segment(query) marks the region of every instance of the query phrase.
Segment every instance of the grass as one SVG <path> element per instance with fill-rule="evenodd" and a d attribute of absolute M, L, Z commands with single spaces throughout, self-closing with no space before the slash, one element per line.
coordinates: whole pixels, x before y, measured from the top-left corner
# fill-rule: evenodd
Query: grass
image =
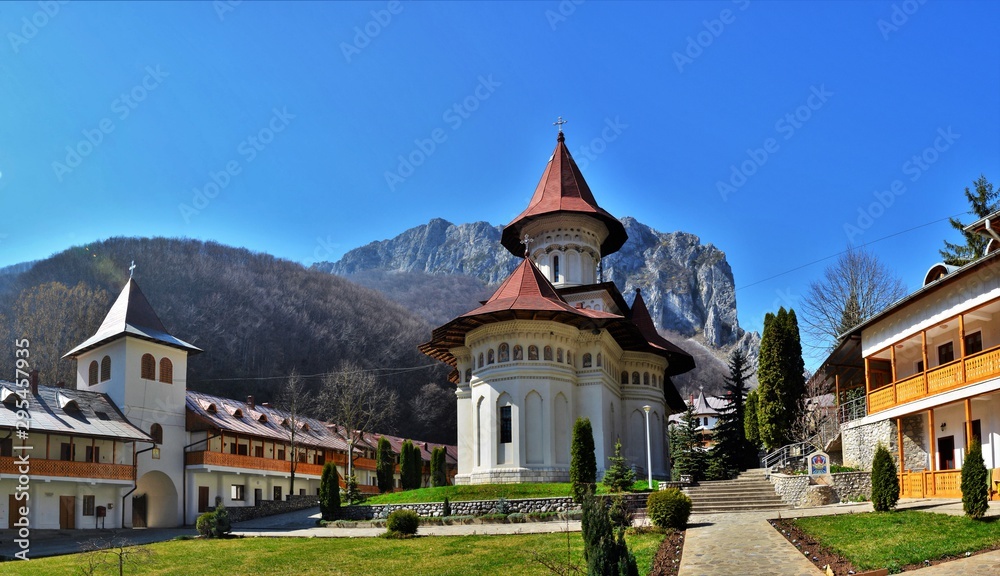
<path fill-rule="evenodd" d="M 146 546 L 154 555 L 149 563 L 127 573 L 142 575 L 239 574 L 301 575 L 308 576 L 323 574 L 360 575 L 405 574 L 409 576 L 428 575 L 459 575 L 493 573 L 508 575 L 544 575 L 550 572 L 532 558 L 532 551 L 555 561 L 565 561 L 567 553 L 567 534 L 525 535 L 441 537 L 428 537 L 400 540 L 373 538 L 246 538 L 242 539 L 170 541 Z M 44 576 L 77 573 L 84 560 L 81 554 L 1 564 L 1 574 Z M 625 537 L 630 547 L 636 552 L 640 574 L 649 574 L 657 547 L 663 538 L 663 534 L 638 534 Z M 569 533 L 569 551 L 573 562 L 582 563 L 582 540 L 579 533 Z"/>
<path fill-rule="evenodd" d="M 959 556 L 987 548 L 1000 542 L 1000 521 L 973 521 L 966 517 L 907 510 L 888 513 L 871 513 L 801 518 L 795 520 L 796 524 L 822 543 L 851 561 L 859 568 L 865 570 L 888 568 L 892 571 L 898 571 L 900 567 L 949 556 Z"/>

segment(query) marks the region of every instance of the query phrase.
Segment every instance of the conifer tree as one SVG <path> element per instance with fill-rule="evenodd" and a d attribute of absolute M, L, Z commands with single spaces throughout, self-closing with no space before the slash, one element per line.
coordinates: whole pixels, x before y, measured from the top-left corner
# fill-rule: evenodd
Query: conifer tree
<path fill-rule="evenodd" d="M 432 450 L 431 467 L 431 483 L 433 487 L 445 486 L 448 484 L 446 462 L 446 453 L 444 447 L 436 447 Z"/>
<path fill-rule="evenodd" d="M 872 489 L 871 493 L 873 508 L 876 512 L 885 512 L 894 509 L 898 502 L 900 489 L 896 465 L 887 448 L 879 442 L 873 458 L 871 475 Z"/>
<path fill-rule="evenodd" d="M 951 226 L 963 235 L 966 244 L 957 244 L 945 241 L 945 247 L 939 251 L 946 264 L 958 266 L 964 265 L 985 255 L 988 239 L 977 233 L 968 233 L 963 230 L 965 224 L 954 218 L 949 218 Z M 973 182 L 974 192 L 966 188 L 964 194 L 976 219 L 983 218 L 998 210 L 998 195 L 1000 191 L 994 191 L 993 185 L 981 174 L 979 178 Z"/>
<path fill-rule="evenodd" d="M 614 455 L 608 458 L 610 465 L 605 472 L 602 483 L 614 492 L 628 491 L 636 480 L 635 472 L 631 467 L 627 465 L 625 457 L 621 456 L 621 444 L 620 439 L 616 441 Z"/>
<path fill-rule="evenodd" d="M 596 480 L 596 460 L 594 438 L 591 424 L 589 418 L 578 418 L 574 424 L 572 441 L 570 471 L 570 476 L 574 497 L 577 502 L 582 502 L 583 495 L 588 489 L 592 491 Z"/>
<path fill-rule="evenodd" d="M 673 458 L 672 475 L 674 481 L 679 481 L 682 476 L 689 476 L 694 482 L 703 478 L 705 454 L 701 449 L 702 442 L 697 430 L 698 424 L 693 412 L 693 406 L 689 406 L 681 418 L 681 422 L 671 427 L 670 436 L 670 447 Z"/>
<path fill-rule="evenodd" d="M 323 467 L 319 491 L 319 496 L 321 516 L 325 520 L 335 520 L 339 513 L 341 501 L 340 496 L 339 476 L 335 464 L 331 462 L 326 462 Z"/>
<path fill-rule="evenodd" d="M 385 437 L 381 437 L 378 442 L 376 456 L 376 471 L 377 483 L 380 494 L 393 491 L 394 478 L 395 456 L 391 448 L 391 444 Z"/>
<path fill-rule="evenodd" d="M 726 405 L 719 413 L 719 417 L 712 435 L 714 443 L 708 455 L 708 463 L 705 475 L 710 480 L 733 479 L 739 472 L 756 464 L 756 451 L 747 440 L 744 426 L 745 406 L 744 396 L 748 389 L 746 382 L 750 368 L 742 351 L 736 349 L 731 354 L 729 360 L 730 375 L 726 378 L 723 388 Z"/>
<path fill-rule="evenodd" d="M 794 310 L 786 311 L 782 306 L 776 315 L 769 313 L 765 316 L 764 326 L 759 355 L 758 378 L 758 427 L 761 443 L 769 449 L 778 448 L 788 443 L 790 430 L 800 408 L 805 392 L 804 364 L 798 325 Z"/>
<path fill-rule="evenodd" d="M 981 519 L 988 509 L 988 502 L 989 480 L 983 457 L 981 444 L 978 439 L 973 441 L 961 469 L 961 487 L 964 513 L 972 519 Z"/>
<path fill-rule="evenodd" d="M 421 464 L 421 460 L 416 448 L 410 440 L 406 440 L 402 445 L 400 455 L 400 477 L 401 487 L 405 490 L 420 488 L 419 475 L 419 468 Z"/>
<path fill-rule="evenodd" d="M 758 390 L 754 389 L 748 393 L 745 404 L 744 423 L 745 438 L 754 451 L 759 451 L 761 444 L 758 423 Z"/>

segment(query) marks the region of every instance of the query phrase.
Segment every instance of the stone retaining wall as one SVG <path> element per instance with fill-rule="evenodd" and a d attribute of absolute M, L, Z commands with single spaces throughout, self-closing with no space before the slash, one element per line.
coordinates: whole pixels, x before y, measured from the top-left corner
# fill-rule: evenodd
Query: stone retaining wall
<path fill-rule="evenodd" d="M 263 500 L 256 506 L 228 507 L 227 509 L 231 522 L 237 522 L 289 512 L 314 507 L 319 505 L 318 497 L 314 495 L 289 495 L 287 500 L 280 501 L 270 500 Z"/>
<path fill-rule="evenodd" d="M 860 420 L 844 424 L 841 428 L 843 461 L 844 465 L 862 469 L 870 469 L 877 444 L 881 443 L 887 448 L 899 468 L 898 455 L 898 434 L 895 420 L 886 419 L 869 423 Z M 923 470 L 929 466 L 925 419 L 921 413 L 902 418 L 904 458 L 903 470 Z"/>
<path fill-rule="evenodd" d="M 837 493 L 841 501 L 856 501 L 860 499 L 871 500 L 871 472 L 844 472 L 831 475 L 833 479 L 833 486 Z"/>
<path fill-rule="evenodd" d="M 844 472 L 831 475 L 832 481 L 832 487 L 836 494 L 837 499 L 842 502 L 856 500 L 862 497 L 870 500 L 871 490 L 871 477 L 870 472 Z M 795 475 L 771 474 L 769 479 L 774 486 L 776 494 L 786 503 L 795 506 L 802 506 L 807 504 L 807 495 L 811 482 L 810 477 L 806 475 Z"/>
<path fill-rule="evenodd" d="M 346 506 L 341 509 L 340 519 L 361 520 L 384 519 L 392 512 L 399 509 L 413 509 L 419 516 L 430 517 L 443 517 L 443 502 L 433 502 L 431 503 L 420 503 Z M 558 512 L 566 512 L 580 508 L 569 496 L 563 498 L 513 499 L 507 500 L 507 513 Z M 462 501 L 450 502 L 451 514 L 455 516 L 480 516 L 499 513 L 497 500 L 482 500 L 478 501 Z M 644 508 L 648 497 L 647 493 L 625 494 L 624 496 L 631 509 L 636 510 Z"/>
<path fill-rule="evenodd" d="M 807 475 L 795 475 L 771 474 L 769 478 L 775 489 L 775 493 L 786 503 L 795 506 L 799 505 L 805 495 L 811 480 Z"/>

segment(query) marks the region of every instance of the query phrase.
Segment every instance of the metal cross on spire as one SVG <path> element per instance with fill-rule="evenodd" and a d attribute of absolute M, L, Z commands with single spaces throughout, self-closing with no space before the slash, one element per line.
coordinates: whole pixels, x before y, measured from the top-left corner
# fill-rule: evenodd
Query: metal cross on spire
<path fill-rule="evenodd" d="M 129 269 L 128 267 L 130 274 L 130 280 L 133 276 L 133 273 L 136 266 L 134 262 L 134 260 L 132 260 Z"/>
<path fill-rule="evenodd" d="M 525 259 L 529 258 L 530 248 L 530 242 L 534 240 L 526 233 L 523 238 L 522 243 L 525 248 Z"/>
<path fill-rule="evenodd" d="M 560 115 L 555 123 L 552 124 L 558 127 L 558 131 L 560 134 L 563 132 L 562 127 L 562 125 L 567 123 L 568 121 L 563 119 Z"/>

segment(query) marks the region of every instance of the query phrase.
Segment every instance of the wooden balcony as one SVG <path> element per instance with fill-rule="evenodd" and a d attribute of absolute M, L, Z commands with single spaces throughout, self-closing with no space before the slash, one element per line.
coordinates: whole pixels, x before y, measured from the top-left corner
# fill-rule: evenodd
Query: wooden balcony
<path fill-rule="evenodd" d="M 871 391 L 868 395 L 868 413 L 873 414 L 905 403 L 935 395 L 984 380 L 1000 376 L 1000 346 L 998 346 L 934 368 L 928 371 L 902 379 Z"/>
<path fill-rule="evenodd" d="M 38 476 L 61 477 L 77 479 L 94 479 L 125 480 L 130 481 L 134 479 L 134 467 L 130 465 L 103 463 L 97 463 L 29 458 L 30 476 Z M 15 457 L 0 457 L 0 474 L 21 474 Z"/>
<path fill-rule="evenodd" d="M 188 452 L 185 459 L 186 465 L 191 466 L 201 465 L 214 466 L 286 473 L 291 474 L 291 462 L 286 460 L 280 460 L 249 456 L 229 454 L 207 451 L 199 451 L 197 452 Z M 296 475 L 308 475 L 321 476 L 323 466 L 299 462 L 296 467 Z"/>
<path fill-rule="evenodd" d="M 910 498 L 923 498 L 927 497 L 948 498 L 961 498 L 961 470 L 903 472 L 900 476 L 900 496 Z"/>

